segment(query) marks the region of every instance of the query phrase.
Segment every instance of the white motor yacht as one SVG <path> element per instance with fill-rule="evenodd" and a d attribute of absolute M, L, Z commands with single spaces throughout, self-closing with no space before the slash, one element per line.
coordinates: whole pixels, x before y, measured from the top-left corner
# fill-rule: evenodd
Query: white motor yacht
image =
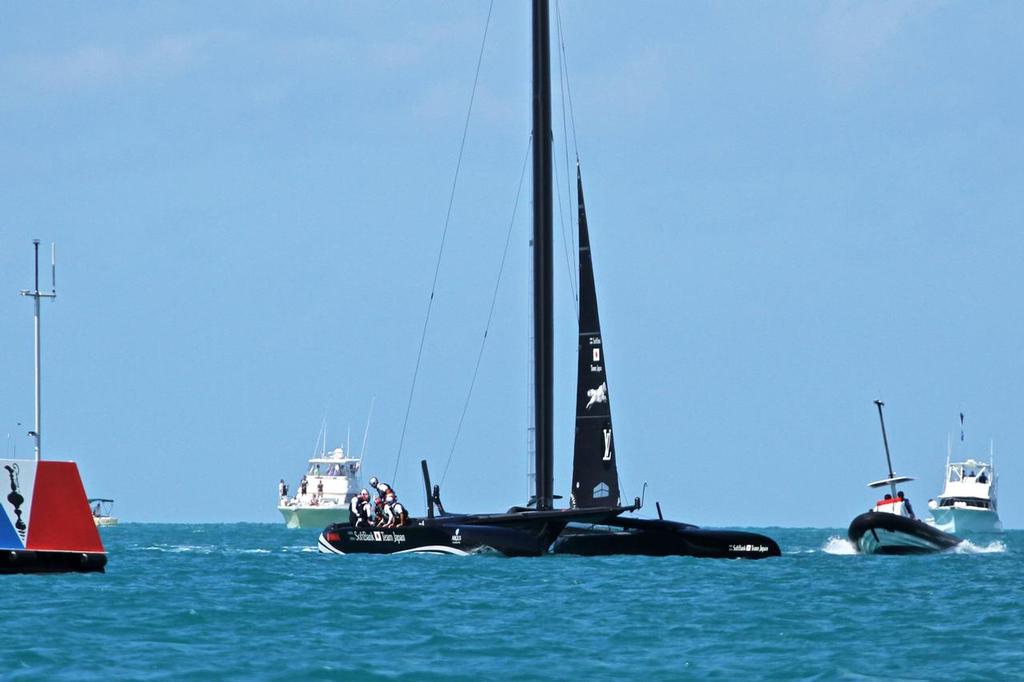
<path fill-rule="evenodd" d="M 362 459 L 349 458 L 341 447 L 308 459 L 308 469 L 296 488 L 296 494 L 290 498 L 287 494 L 280 495 L 278 508 L 284 518 L 288 528 L 313 528 L 322 529 L 331 524 L 348 520 L 348 506 L 351 498 L 359 492 L 359 477 Z"/>
<path fill-rule="evenodd" d="M 1002 525 L 997 512 L 997 475 L 992 461 L 986 462 L 969 459 L 959 462 L 952 462 L 947 458 L 944 489 L 936 499 L 929 500 L 928 505 L 933 517 L 927 521 L 936 528 L 951 533 L 1002 532 Z"/>

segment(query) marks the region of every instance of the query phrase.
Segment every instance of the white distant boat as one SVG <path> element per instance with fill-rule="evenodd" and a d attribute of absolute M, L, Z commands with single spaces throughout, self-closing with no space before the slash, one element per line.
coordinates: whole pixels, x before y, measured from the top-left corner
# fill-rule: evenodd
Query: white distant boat
<path fill-rule="evenodd" d="M 288 528 L 313 528 L 322 529 L 331 524 L 348 520 L 348 506 L 351 498 L 359 492 L 359 477 L 362 459 L 349 458 L 341 447 L 309 459 L 307 472 L 300 481 L 294 496 L 280 495 L 278 508 L 284 518 Z"/>
<path fill-rule="evenodd" d="M 959 462 L 952 462 L 947 458 L 944 488 L 939 496 L 928 503 L 932 516 L 927 522 L 941 530 L 952 533 L 977 532 L 1002 532 L 1002 525 L 997 513 L 997 475 L 992 461 L 986 462 L 969 459 Z"/>
<path fill-rule="evenodd" d="M 112 508 L 114 500 L 105 498 L 90 498 L 88 501 L 91 509 L 94 522 L 97 527 L 106 526 L 114 526 L 118 525 L 118 519 L 112 515 Z"/>

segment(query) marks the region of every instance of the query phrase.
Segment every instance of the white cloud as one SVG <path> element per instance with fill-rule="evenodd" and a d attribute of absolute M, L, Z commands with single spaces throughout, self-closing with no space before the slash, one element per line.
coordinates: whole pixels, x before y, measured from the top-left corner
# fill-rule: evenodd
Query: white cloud
<path fill-rule="evenodd" d="M 236 35 L 228 32 L 197 32 L 185 34 L 159 37 L 137 49 L 91 45 L 85 45 L 63 53 L 53 54 L 38 53 L 14 55 L 0 61 L 0 77 L 10 95 L 26 89 L 56 93 L 67 93 L 105 85 L 167 77 L 181 73 L 195 65 L 216 44 L 232 40 Z"/>
<path fill-rule="evenodd" d="M 841 84 L 852 85 L 867 78 L 913 21 L 937 8 L 940 4 L 934 0 L 902 0 L 894 2 L 845 0 L 826 4 L 818 25 L 816 38 L 819 50 L 830 76 Z"/>

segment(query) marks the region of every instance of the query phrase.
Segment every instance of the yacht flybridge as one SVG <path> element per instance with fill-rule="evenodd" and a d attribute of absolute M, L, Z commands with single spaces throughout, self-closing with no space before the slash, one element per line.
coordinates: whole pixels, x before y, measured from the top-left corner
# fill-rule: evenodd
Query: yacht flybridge
<path fill-rule="evenodd" d="M 339 447 L 329 452 L 323 452 L 308 460 L 308 468 L 295 490 L 295 496 L 281 495 L 278 507 L 288 528 L 322 528 L 329 524 L 347 519 L 349 502 L 359 491 L 359 479 L 361 459 L 348 457 L 343 448 Z"/>
<path fill-rule="evenodd" d="M 961 542 L 960 538 L 933 527 L 918 519 L 914 513 L 910 501 L 896 486 L 914 480 L 907 476 L 896 476 L 893 471 L 882 410 L 884 403 L 876 399 L 888 467 L 888 477 L 868 484 L 871 489 L 889 489 L 882 499 L 878 500 L 869 511 L 854 518 L 848 529 L 848 538 L 862 554 L 918 554 L 936 552 L 952 548 Z"/>
<path fill-rule="evenodd" d="M 951 533 L 969 532 L 1001 532 L 1002 528 L 997 509 L 997 475 L 992 461 L 987 462 L 970 459 L 952 463 L 947 457 L 943 492 L 935 499 L 929 500 L 928 506 L 933 517 L 927 521 L 940 530 Z"/>

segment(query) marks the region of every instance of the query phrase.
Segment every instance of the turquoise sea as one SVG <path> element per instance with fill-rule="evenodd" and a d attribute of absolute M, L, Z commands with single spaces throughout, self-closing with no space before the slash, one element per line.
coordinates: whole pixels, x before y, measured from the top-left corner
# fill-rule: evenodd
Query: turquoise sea
<path fill-rule="evenodd" d="M 651 679 L 760 677 L 802 679 L 910 678 L 983 679 L 1024 677 L 1024 530 L 978 538 L 962 552 L 922 557 L 865 557 L 852 554 L 839 529 L 760 529 L 779 540 L 784 557 L 752 562 L 640 557 L 507 559 L 495 556 L 325 556 L 315 552 L 316 533 L 262 524 L 187 525 L 129 524 L 102 530 L 110 558 L 106 575 L 0 576 L 4 592 L 3 679 L 466 679 Z"/>

